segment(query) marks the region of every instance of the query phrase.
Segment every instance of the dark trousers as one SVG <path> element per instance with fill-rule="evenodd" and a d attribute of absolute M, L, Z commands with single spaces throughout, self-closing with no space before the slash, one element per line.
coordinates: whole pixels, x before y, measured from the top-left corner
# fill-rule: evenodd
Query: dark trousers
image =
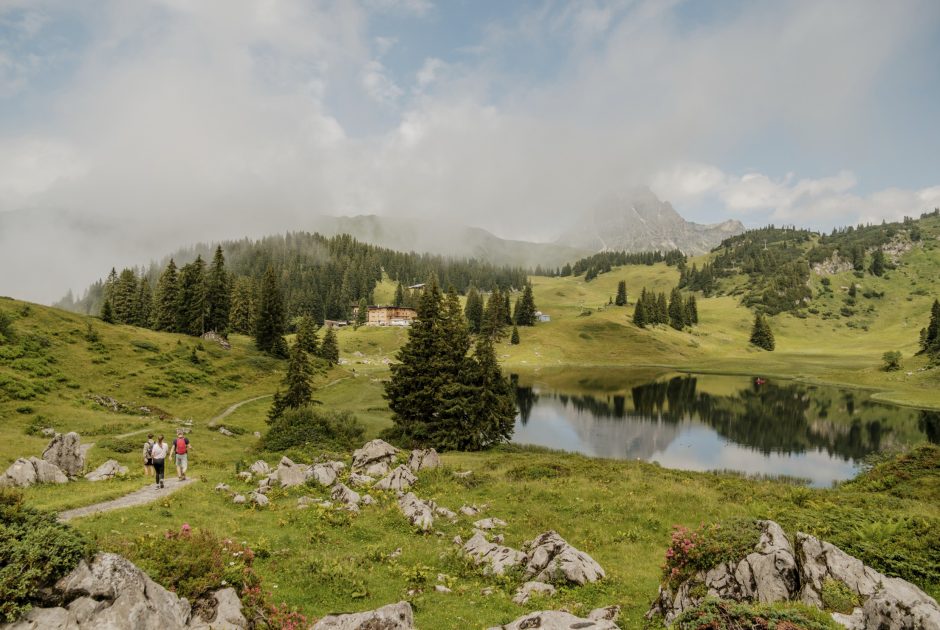
<path fill-rule="evenodd" d="M 165 461 L 164 459 L 154 459 L 153 464 L 155 471 L 157 484 L 162 483 L 163 479 L 164 479 Z"/>

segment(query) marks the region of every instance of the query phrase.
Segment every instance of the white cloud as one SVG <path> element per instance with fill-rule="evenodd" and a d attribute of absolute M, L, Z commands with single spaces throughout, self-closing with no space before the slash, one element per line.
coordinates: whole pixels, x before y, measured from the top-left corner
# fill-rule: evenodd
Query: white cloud
<path fill-rule="evenodd" d="M 362 76 L 363 87 L 370 97 L 378 103 L 385 105 L 395 105 L 404 92 L 391 78 L 387 76 L 385 67 L 378 60 L 372 60 L 366 64 Z"/>
<path fill-rule="evenodd" d="M 366 5 L 373 10 L 384 12 L 393 12 L 411 14 L 421 17 L 426 15 L 434 9 L 434 3 L 429 0 L 366 0 Z"/>
<path fill-rule="evenodd" d="M 447 63 L 440 59 L 431 57 L 425 59 L 423 64 L 416 75 L 417 85 L 418 89 L 424 89 L 436 81 L 440 73 L 448 67 Z"/>

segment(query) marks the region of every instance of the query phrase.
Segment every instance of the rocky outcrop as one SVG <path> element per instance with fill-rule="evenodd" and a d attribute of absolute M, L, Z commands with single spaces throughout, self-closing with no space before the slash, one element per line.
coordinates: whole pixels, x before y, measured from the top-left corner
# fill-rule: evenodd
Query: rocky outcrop
<path fill-rule="evenodd" d="M 476 564 L 484 566 L 484 573 L 499 575 L 503 575 L 507 569 L 525 564 L 528 559 L 526 554 L 518 550 L 488 541 L 482 532 L 477 531 L 463 546 L 463 550 Z"/>
<path fill-rule="evenodd" d="M 309 467 L 304 465 L 297 464 L 284 455 L 273 473 L 273 477 L 280 483 L 281 487 L 293 487 L 304 484 L 308 477 Z"/>
<path fill-rule="evenodd" d="M 834 619 L 851 630 L 882 628 L 886 630 L 911 630 L 925 628 L 940 628 L 940 605 L 917 587 L 901 579 L 886 577 L 833 545 L 809 535 L 796 533 L 795 550 L 778 524 L 771 521 L 759 521 L 760 535 L 752 551 L 739 561 L 722 563 L 706 571 L 700 571 L 679 585 L 674 592 L 667 586 L 661 586 L 658 596 L 647 616 L 661 615 L 665 623 L 671 623 L 681 612 L 698 605 L 708 596 L 727 600 L 768 603 L 783 601 L 801 601 L 808 605 L 823 608 L 824 583 L 831 580 L 839 582 L 858 597 L 862 604 L 849 615 L 833 614 Z"/>
<path fill-rule="evenodd" d="M 518 588 L 514 596 L 512 601 L 520 605 L 526 604 L 532 595 L 549 596 L 554 595 L 556 591 L 555 586 L 543 582 L 533 581 L 528 581 Z"/>
<path fill-rule="evenodd" d="M 90 481 L 96 481 L 109 480 L 117 476 L 125 476 L 128 472 L 128 468 L 119 464 L 116 460 L 109 459 L 93 471 L 84 476 Z"/>
<path fill-rule="evenodd" d="M 362 448 L 358 449 L 353 453 L 352 470 L 356 472 L 363 472 L 368 476 L 379 477 L 388 474 L 392 462 L 399 450 L 379 438 L 365 444 Z"/>
<path fill-rule="evenodd" d="M 552 582 L 568 582 L 580 585 L 590 582 L 594 582 L 605 577 L 604 569 L 589 555 L 573 547 L 554 531 L 548 531 L 526 544 L 524 548 L 528 553 L 528 561 L 526 567 L 526 575 L 533 577 L 535 581 Z"/>
<path fill-rule="evenodd" d="M 351 473 L 348 480 L 349 485 L 355 487 L 370 487 L 375 482 L 375 478 L 358 473 Z"/>
<path fill-rule="evenodd" d="M 333 467 L 327 464 L 314 464 L 309 470 L 308 476 L 322 486 L 329 487 L 333 485 L 337 479 L 337 472 Z"/>
<path fill-rule="evenodd" d="M 56 433 L 44 451 L 42 458 L 46 461 L 56 466 L 69 477 L 75 477 L 81 475 L 84 469 L 85 461 L 85 449 L 81 446 L 79 433 L 74 432 L 64 434 Z"/>
<path fill-rule="evenodd" d="M 413 610 L 408 602 L 403 601 L 396 604 L 391 604 L 375 610 L 357 613 L 327 615 L 315 624 L 311 630 L 414 630 Z"/>
<path fill-rule="evenodd" d="M 231 350 L 231 345 L 227 339 L 221 335 L 213 331 L 208 331 L 201 336 L 201 339 L 217 344 L 225 350 Z"/>
<path fill-rule="evenodd" d="M 441 462 L 438 454 L 434 448 L 421 450 L 416 449 L 411 452 L 408 464 L 409 468 L 416 473 L 421 470 L 437 468 L 441 466 Z"/>
<path fill-rule="evenodd" d="M 409 492 L 400 498 L 398 502 L 399 507 L 403 514 L 408 518 L 410 523 L 422 531 L 429 531 L 433 525 L 434 519 L 432 506 L 418 499 L 413 493 Z"/>
<path fill-rule="evenodd" d="M 55 465 L 45 460 L 34 457 L 17 459 L 0 477 L 0 487 L 27 487 L 39 483 L 55 483 L 60 484 L 68 482 L 68 477 Z"/>
<path fill-rule="evenodd" d="M 381 490 L 387 490 L 404 491 L 408 489 L 417 481 L 417 477 L 413 474 L 409 468 L 402 465 L 399 466 L 373 486 L 374 489 Z"/>
<path fill-rule="evenodd" d="M 595 610 L 586 618 L 581 618 L 564 611 L 540 611 L 527 614 L 508 624 L 491 628 L 488 630 L 620 630 L 617 624 L 603 616 L 608 609 Z"/>
<path fill-rule="evenodd" d="M 331 493 L 331 498 L 335 501 L 342 504 L 349 510 L 358 512 L 361 499 L 360 494 L 352 490 L 342 483 L 338 483 L 333 486 Z"/>
<path fill-rule="evenodd" d="M 271 470 L 269 466 L 266 462 L 262 460 L 258 460 L 250 466 L 249 470 L 252 474 L 260 476 L 265 476 L 270 474 Z"/>

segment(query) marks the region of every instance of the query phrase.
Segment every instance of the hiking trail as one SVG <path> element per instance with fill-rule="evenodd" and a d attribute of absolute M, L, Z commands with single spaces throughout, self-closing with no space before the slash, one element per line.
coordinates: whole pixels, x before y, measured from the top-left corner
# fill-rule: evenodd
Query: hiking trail
<path fill-rule="evenodd" d="M 129 507 L 144 505 L 169 495 L 196 481 L 193 477 L 180 482 L 174 476 L 165 480 L 165 489 L 157 488 L 153 482 L 149 482 L 146 486 L 128 494 L 115 499 L 91 505 L 67 510 L 59 513 L 58 520 L 64 522 L 72 519 Z"/>

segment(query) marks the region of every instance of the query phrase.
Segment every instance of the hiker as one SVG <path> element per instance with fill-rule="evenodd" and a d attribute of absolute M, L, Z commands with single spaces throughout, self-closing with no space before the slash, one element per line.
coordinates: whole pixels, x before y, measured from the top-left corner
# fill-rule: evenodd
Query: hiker
<path fill-rule="evenodd" d="M 184 435 L 182 429 L 178 429 L 176 438 L 172 446 L 173 451 L 175 454 L 175 463 L 178 480 L 186 480 L 186 474 L 188 466 L 188 460 L 189 440 Z"/>
<path fill-rule="evenodd" d="M 153 436 L 152 432 L 147 436 L 147 440 L 143 446 L 143 456 L 145 472 L 145 476 L 153 476 L 154 472 L 152 452 L 152 448 L 154 444 Z"/>
<path fill-rule="evenodd" d="M 156 442 L 152 445 L 151 452 L 153 462 L 153 466 L 155 470 L 156 483 L 158 488 L 164 488 L 165 459 L 169 450 L 169 445 L 164 442 L 164 435 L 159 435 Z"/>

